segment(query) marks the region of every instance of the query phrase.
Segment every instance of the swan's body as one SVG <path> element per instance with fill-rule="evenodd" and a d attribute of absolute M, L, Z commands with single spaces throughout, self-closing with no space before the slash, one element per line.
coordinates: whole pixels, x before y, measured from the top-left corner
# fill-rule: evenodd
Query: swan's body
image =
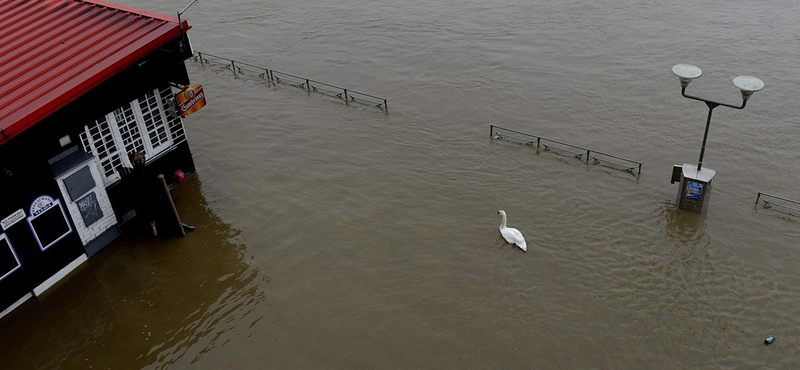
<path fill-rule="evenodd" d="M 499 210 L 497 214 L 502 216 L 502 221 L 499 230 L 502 236 L 507 243 L 518 246 L 522 250 L 525 252 L 527 251 L 526 241 L 520 231 L 514 228 L 510 228 L 506 227 L 507 218 L 506 214 L 503 210 Z"/>

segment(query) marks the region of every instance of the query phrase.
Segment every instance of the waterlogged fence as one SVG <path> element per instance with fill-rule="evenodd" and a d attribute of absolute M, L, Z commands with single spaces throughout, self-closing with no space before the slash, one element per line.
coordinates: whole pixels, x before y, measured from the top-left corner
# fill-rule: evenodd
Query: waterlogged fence
<path fill-rule="evenodd" d="M 771 208 L 776 207 L 780 209 L 796 212 L 800 215 L 800 201 L 793 200 L 778 196 L 769 194 L 763 192 L 759 192 L 756 201 L 757 206 L 761 200 L 764 204 L 764 208 Z"/>
<path fill-rule="evenodd" d="M 197 52 L 193 56 L 194 60 L 202 65 L 216 65 L 221 66 L 229 70 L 236 76 L 242 75 L 250 73 L 270 83 L 281 84 L 285 84 L 305 89 L 310 92 L 314 92 L 342 99 L 347 104 L 354 103 L 374 106 L 388 111 L 388 104 L 387 99 L 373 95 L 333 85 L 292 74 L 250 64 L 207 53 Z"/>
<path fill-rule="evenodd" d="M 490 125 L 490 136 L 494 139 L 504 139 L 516 141 L 532 147 L 541 148 L 547 151 L 556 151 L 562 153 L 571 155 L 581 160 L 585 160 L 587 164 L 595 164 L 622 170 L 632 173 L 641 174 L 642 163 L 640 162 L 583 147 L 514 130 L 493 125 Z"/>

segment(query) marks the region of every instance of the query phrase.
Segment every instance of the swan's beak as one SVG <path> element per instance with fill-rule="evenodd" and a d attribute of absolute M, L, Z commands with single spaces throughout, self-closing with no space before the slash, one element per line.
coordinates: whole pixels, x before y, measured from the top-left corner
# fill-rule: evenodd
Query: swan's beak
<path fill-rule="evenodd" d="M 500 215 L 499 210 L 496 214 L 496 215 Z"/>

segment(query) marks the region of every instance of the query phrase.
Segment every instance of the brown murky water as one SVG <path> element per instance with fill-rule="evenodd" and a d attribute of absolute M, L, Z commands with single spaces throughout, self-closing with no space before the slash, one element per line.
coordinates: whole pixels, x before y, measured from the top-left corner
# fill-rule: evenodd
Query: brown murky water
<path fill-rule="evenodd" d="M 209 106 L 185 120 L 199 172 L 174 190 L 183 219 L 199 228 L 182 239 L 156 240 L 134 234 L 105 249 L 76 275 L 39 301 L 33 301 L 0 322 L 3 369 L 315 368 L 756 369 L 800 368 L 800 259 L 797 254 L 798 218 L 753 206 L 758 190 L 798 199 L 800 61 L 800 2 L 779 0 L 752 1 L 678 0 L 371 2 L 345 1 L 198 2 L 186 13 L 195 49 L 388 97 L 391 111 L 355 106 L 288 86 L 268 87 L 255 76 L 234 77 L 224 69 L 188 63 L 192 80 L 205 85 Z M 668 184 L 672 165 L 697 161 L 707 110 L 703 104 L 682 98 L 670 66 L 682 62 L 700 65 L 706 75 L 690 85 L 690 93 L 735 103 L 741 99 L 730 78 L 744 73 L 761 77 L 768 87 L 754 96 L 745 110 L 716 109 L 704 165 L 718 171 L 709 213 L 703 217 L 674 209 L 675 185 Z M 489 123 L 559 139 L 645 162 L 640 177 L 488 137 Z M 499 208 L 528 239 L 528 254 L 504 244 L 497 231 Z M 128 5 L 173 14 L 185 3 L 139 0 Z M 761 343 L 768 335 L 778 337 L 768 348 Z"/>

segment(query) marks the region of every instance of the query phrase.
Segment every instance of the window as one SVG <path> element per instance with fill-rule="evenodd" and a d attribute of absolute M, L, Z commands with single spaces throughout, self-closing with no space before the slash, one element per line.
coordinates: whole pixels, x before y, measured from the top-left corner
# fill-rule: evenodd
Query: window
<path fill-rule="evenodd" d="M 177 144 L 185 140 L 185 132 L 182 124 L 182 120 L 178 112 L 175 95 L 170 87 L 166 87 L 159 90 L 162 102 L 162 106 L 167 117 L 169 129 L 172 135 L 172 141 Z"/>
<path fill-rule="evenodd" d="M 131 103 L 126 103 L 126 104 L 114 111 L 112 113 L 119 132 L 122 143 L 126 153 L 145 153 L 146 149 L 144 143 Z"/>
<path fill-rule="evenodd" d="M 1 233 L 0 236 L 0 280 L 2 280 L 21 267 L 21 263 L 5 233 Z"/>
<path fill-rule="evenodd" d="M 166 119 L 161 108 L 157 91 L 153 91 L 146 94 L 143 98 L 138 99 L 139 106 L 144 123 L 145 131 L 151 145 L 154 154 L 159 153 L 168 147 L 170 143 L 170 138 L 167 132 L 167 128 Z"/>
<path fill-rule="evenodd" d="M 149 92 L 139 98 L 127 103 L 84 127 L 84 132 L 80 134 L 81 143 L 85 151 L 98 156 L 103 174 L 103 182 L 107 186 L 121 179 L 121 167 L 133 168 L 127 156 L 132 153 L 144 153 L 148 161 L 172 146 L 185 140 L 185 133 L 181 118 L 177 113 L 174 103 L 174 94 L 171 87 L 165 86 Z"/>
<path fill-rule="evenodd" d="M 108 183 L 112 183 L 120 178 L 117 168 L 123 164 L 123 159 L 118 144 L 116 127 L 112 128 L 107 116 L 105 116 L 84 127 L 84 132 L 80 137 L 86 151 L 97 155 L 100 161 L 101 168 Z"/>

